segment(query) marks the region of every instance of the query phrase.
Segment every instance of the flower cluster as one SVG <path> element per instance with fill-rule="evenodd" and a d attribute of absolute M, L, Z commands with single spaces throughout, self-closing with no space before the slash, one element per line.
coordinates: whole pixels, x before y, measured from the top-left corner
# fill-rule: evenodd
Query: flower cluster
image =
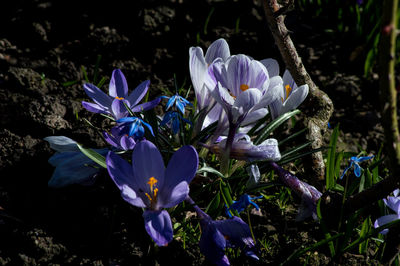
<path fill-rule="evenodd" d="M 84 90 L 92 102 L 83 101 L 82 105 L 87 111 L 101 114 L 110 119 L 111 127 L 101 133 L 109 147 L 101 149 L 87 149 L 67 137 L 55 136 L 45 138 L 57 153 L 48 160 L 56 168 L 48 186 L 60 187 L 72 184 L 94 184 L 96 175 L 104 168 L 120 192 L 121 196 L 127 203 L 143 209 L 143 218 L 145 230 L 158 246 L 165 246 L 174 239 L 172 220 L 177 205 L 186 200 L 197 213 L 201 227 L 200 250 L 210 261 L 219 265 L 230 265 L 225 252 L 225 248 L 239 248 L 249 257 L 258 260 L 255 243 L 249 227 L 238 215 L 251 204 L 258 210 L 259 206 L 253 201 L 263 196 L 252 197 L 242 192 L 236 194 L 237 201 L 232 201 L 228 187 L 229 178 L 233 171 L 230 166 L 235 162 L 249 163 L 249 186 L 256 186 L 260 179 L 260 172 L 256 163 L 262 161 L 272 162 L 279 175 L 285 176 L 283 182 L 298 192 L 307 205 L 310 214 L 314 216 L 316 200 L 321 196 L 315 188 L 287 175 L 275 162 L 282 158 L 276 138 L 254 140 L 254 134 L 248 133 L 260 120 L 265 126 L 268 116 L 272 120 L 298 107 L 308 94 L 308 85 L 297 86 L 287 69 L 281 78 L 278 62 L 270 58 L 259 61 L 243 54 L 232 55 L 225 39 L 218 39 L 208 47 L 205 56 L 201 47 L 190 47 L 189 52 L 189 70 L 196 100 L 194 104 L 177 93 L 159 96 L 150 101 L 141 103 L 149 89 L 150 81 L 142 81 L 130 94 L 127 81 L 121 70 L 117 69 L 112 72 L 107 94 L 93 84 L 84 84 Z M 216 220 L 199 208 L 189 196 L 190 184 L 199 171 L 199 156 L 206 169 L 220 165 L 220 171 L 214 170 L 210 173 L 217 173 L 221 177 L 212 182 L 219 182 L 218 197 L 225 199 L 227 220 Z M 168 99 L 163 116 L 157 116 L 152 108 L 160 104 L 162 99 Z M 163 160 L 169 160 L 166 168 Z M 208 152 L 217 155 L 208 157 Z"/>

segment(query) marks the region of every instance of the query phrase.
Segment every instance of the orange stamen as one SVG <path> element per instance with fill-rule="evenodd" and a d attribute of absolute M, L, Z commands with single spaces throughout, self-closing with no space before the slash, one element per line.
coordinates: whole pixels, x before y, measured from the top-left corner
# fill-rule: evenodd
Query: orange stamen
<path fill-rule="evenodd" d="M 245 84 L 241 84 L 240 86 L 240 90 L 245 91 L 250 88 L 249 87 L 249 86 Z"/>
<path fill-rule="evenodd" d="M 115 99 L 121 100 L 125 100 L 123 99 L 125 98 L 121 97 L 116 96 Z"/>
<path fill-rule="evenodd" d="M 153 177 L 150 177 L 148 182 L 146 183 L 150 185 L 150 190 L 153 191 L 153 186 L 159 181 Z"/>
<path fill-rule="evenodd" d="M 286 85 L 285 87 L 286 91 L 286 95 L 285 98 L 287 99 L 289 96 L 292 90 L 293 89 L 289 86 L 291 85 Z"/>

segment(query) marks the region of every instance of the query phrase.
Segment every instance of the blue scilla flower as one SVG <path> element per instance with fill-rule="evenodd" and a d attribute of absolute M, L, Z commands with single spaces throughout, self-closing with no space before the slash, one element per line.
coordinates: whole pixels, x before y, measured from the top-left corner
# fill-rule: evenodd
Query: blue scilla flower
<path fill-rule="evenodd" d="M 144 129 L 143 125 L 146 126 L 153 136 L 154 136 L 153 130 L 151 126 L 151 125 L 145 122 L 141 119 L 137 117 L 125 117 L 116 121 L 117 123 L 121 123 L 124 129 L 123 128 L 124 133 L 128 134 L 129 138 L 133 136 L 135 140 L 139 140 L 139 139 L 143 138 L 145 130 Z"/>
<path fill-rule="evenodd" d="M 255 197 L 251 197 L 247 194 L 243 194 L 239 199 L 238 201 L 233 201 L 233 203 L 230 207 L 226 209 L 226 213 L 229 217 L 233 217 L 232 216 L 229 211 L 231 211 L 235 210 L 239 213 L 245 210 L 246 207 L 247 209 L 247 206 L 252 205 L 258 210 L 259 210 L 259 207 L 253 200 L 262 198 L 264 196 Z"/>
<path fill-rule="evenodd" d="M 170 97 L 167 103 L 166 108 L 167 112 L 172 106 L 174 106 L 183 114 L 185 113 L 185 109 L 186 105 L 190 105 L 193 106 L 190 102 L 181 96 L 177 94 L 171 97 Z M 168 98 L 167 96 L 166 98 Z"/>
<path fill-rule="evenodd" d="M 182 117 L 182 116 L 179 112 L 173 111 L 168 111 L 164 116 L 162 122 L 161 120 L 160 126 L 164 126 L 167 125 L 172 129 L 173 133 L 173 134 L 177 134 L 179 132 L 180 128 L 180 121 L 182 121 L 186 123 L 191 125 L 191 122 L 188 120 Z"/>
<path fill-rule="evenodd" d="M 340 178 L 341 179 L 343 178 L 345 174 L 350 168 L 354 166 L 354 174 L 357 176 L 355 177 L 360 177 L 361 175 L 361 168 L 359 164 L 359 163 L 373 158 L 375 156 L 366 156 L 356 157 L 354 156 L 350 158 L 350 164 L 344 171 Z"/>

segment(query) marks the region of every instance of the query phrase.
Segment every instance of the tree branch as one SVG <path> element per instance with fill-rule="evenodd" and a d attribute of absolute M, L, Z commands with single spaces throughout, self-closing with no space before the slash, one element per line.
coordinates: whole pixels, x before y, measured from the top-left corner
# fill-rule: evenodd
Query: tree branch
<path fill-rule="evenodd" d="M 274 38 L 275 42 L 279 49 L 287 68 L 298 85 L 308 84 L 309 88 L 309 94 L 302 106 L 306 113 L 305 123 L 308 129 L 307 139 L 313 141 L 311 149 L 316 149 L 321 147 L 323 143 L 322 133 L 320 132 L 327 128 L 327 124 L 333 112 L 333 104 L 331 100 L 323 91 L 319 90 L 307 72 L 302 62 L 290 37 L 287 29 L 284 23 L 284 17 L 281 13 L 283 7 L 279 6 L 276 0 L 263 0 L 264 9 L 268 25 Z M 318 152 L 311 155 L 311 161 L 309 157 L 305 160 L 306 171 L 314 178 L 310 181 L 317 187 L 321 188 L 321 182 L 325 176 L 325 165 L 323 161 L 322 152 Z"/>

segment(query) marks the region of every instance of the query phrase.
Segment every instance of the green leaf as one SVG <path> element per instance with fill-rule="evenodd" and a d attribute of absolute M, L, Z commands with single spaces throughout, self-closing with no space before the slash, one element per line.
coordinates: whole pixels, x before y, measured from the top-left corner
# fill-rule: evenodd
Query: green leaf
<path fill-rule="evenodd" d="M 330 148 L 327 158 L 326 171 L 326 188 L 327 190 L 332 188 L 333 187 L 335 183 L 335 179 L 334 175 L 335 171 L 336 151 L 336 147 L 339 131 L 339 123 L 334 129 L 332 133 L 329 146 Z"/>
<path fill-rule="evenodd" d="M 99 165 L 104 168 L 107 168 L 106 163 L 105 157 L 98 153 L 92 149 L 88 148 L 84 148 L 81 144 L 77 143 L 78 148 L 82 151 L 81 152 L 91 159 Z"/>
<path fill-rule="evenodd" d="M 360 237 L 363 237 L 367 235 L 371 227 L 371 222 L 369 217 L 367 217 L 364 221 L 362 225 L 361 231 L 360 233 Z M 367 239 L 359 244 L 359 253 L 362 254 L 366 253 L 368 245 L 368 237 Z"/>
<path fill-rule="evenodd" d="M 270 134 L 271 133 L 282 124 L 293 116 L 299 114 L 300 112 L 301 111 L 297 109 L 290 112 L 285 113 L 281 115 L 275 119 L 267 126 L 263 129 L 261 131 L 258 135 L 254 142 L 255 145 L 258 145 L 268 138 Z"/>
<path fill-rule="evenodd" d="M 282 159 L 289 156 L 289 155 L 293 155 L 294 153 L 298 152 L 303 149 L 311 145 L 313 141 L 309 141 L 305 143 L 293 148 L 283 152 L 281 155 L 281 159 Z"/>
<path fill-rule="evenodd" d="M 203 166 L 203 167 L 197 170 L 197 174 L 200 174 L 206 172 L 214 174 L 222 178 L 226 178 L 225 177 L 222 173 L 215 169 L 209 166 Z"/>
<path fill-rule="evenodd" d="M 222 192 L 218 191 L 212 200 L 207 207 L 205 211 L 207 213 L 213 213 L 219 210 L 219 207 L 221 203 L 221 193 Z"/>

